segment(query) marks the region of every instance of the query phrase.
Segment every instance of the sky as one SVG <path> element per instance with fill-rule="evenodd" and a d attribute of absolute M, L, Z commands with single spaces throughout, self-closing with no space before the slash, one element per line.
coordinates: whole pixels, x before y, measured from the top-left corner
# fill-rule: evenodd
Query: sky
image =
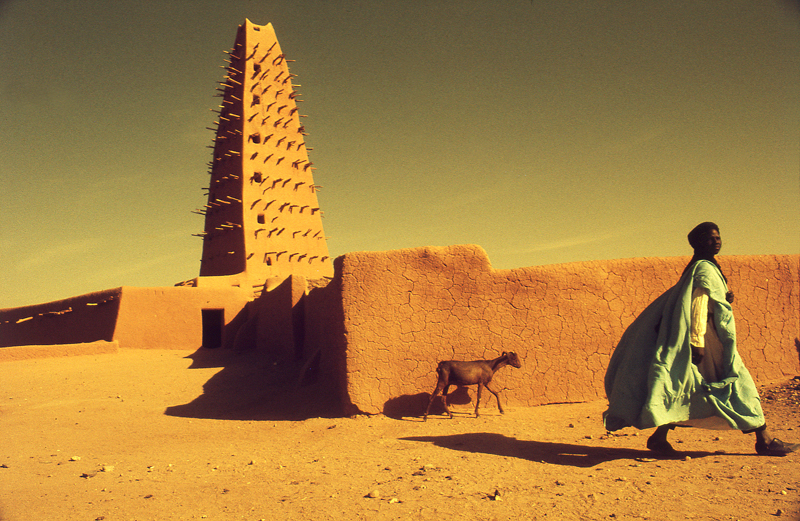
<path fill-rule="evenodd" d="M 481 245 L 497 269 L 603 259 L 690 255 L 686 234 L 698 222 L 716 221 L 724 241 L 722 255 L 800 254 L 800 9 L 789 0 L 619 0 L 615 1 L 473 0 L 447 1 L 389 0 L 190 0 L 0 0 L 0 308 L 40 303 L 121 286 L 168 286 L 199 275 L 203 217 L 191 212 L 205 202 L 216 90 L 240 22 L 272 23 L 300 91 L 318 195 L 332 258 L 350 252 L 461 244 Z"/>

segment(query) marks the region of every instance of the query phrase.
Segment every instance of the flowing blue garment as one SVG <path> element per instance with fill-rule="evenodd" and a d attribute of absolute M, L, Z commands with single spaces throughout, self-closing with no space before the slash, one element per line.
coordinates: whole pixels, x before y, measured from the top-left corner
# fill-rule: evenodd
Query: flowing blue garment
<path fill-rule="evenodd" d="M 678 283 L 652 302 L 626 330 L 612 356 L 605 377 L 605 389 L 610 405 L 603 415 L 605 427 L 613 431 L 629 426 L 642 429 L 714 417 L 721 418 L 728 427 L 746 431 L 761 427 L 765 423 L 758 393 L 753 381 L 737 352 L 734 317 L 731 306 L 726 300 L 727 284 L 718 267 L 710 261 L 698 260 L 685 272 Z M 724 378 L 716 382 L 706 382 L 695 365 L 691 363 L 690 329 L 691 325 L 691 299 L 694 286 L 709 290 L 709 301 L 712 305 L 715 328 L 723 347 Z"/>

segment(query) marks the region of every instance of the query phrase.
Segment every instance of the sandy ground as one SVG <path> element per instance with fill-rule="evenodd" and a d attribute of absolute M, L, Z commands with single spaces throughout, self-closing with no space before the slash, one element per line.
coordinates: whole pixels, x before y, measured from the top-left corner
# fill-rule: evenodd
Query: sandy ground
<path fill-rule="evenodd" d="M 648 431 L 625 430 L 609 437 L 600 420 L 605 403 L 560 404 L 531 408 L 510 408 L 500 416 L 493 399 L 476 420 L 469 405 L 454 406 L 455 420 L 436 415 L 424 423 L 418 418 L 332 417 L 326 403 L 308 401 L 314 387 L 289 395 L 284 390 L 292 379 L 276 377 L 280 368 L 269 367 L 250 356 L 219 352 L 122 350 L 118 353 L 3 362 L 0 366 L 0 518 L 4 521 L 53 520 L 115 520 L 431 519 L 577 519 L 729 520 L 800 519 L 800 455 L 774 458 L 755 456 L 752 437 L 733 431 L 676 430 L 670 438 L 685 457 L 671 460 L 656 459 L 644 447 Z M 762 388 L 765 410 L 775 436 L 800 442 L 800 380 Z"/>

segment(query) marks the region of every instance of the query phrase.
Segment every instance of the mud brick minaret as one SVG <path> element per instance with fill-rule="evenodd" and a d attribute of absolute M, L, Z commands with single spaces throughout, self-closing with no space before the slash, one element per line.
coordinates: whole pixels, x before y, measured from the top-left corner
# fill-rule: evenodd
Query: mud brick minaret
<path fill-rule="evenodd" d="M 234 46 L 227 54 L 226 74 L 218 89 L 220 98 L 210 170 L 207 205 L 197 210 L 205 216 L 200 277 L 230 276 L 239 283 L 264 284 L 265 280 L 297 275 L 312 279 L 332 276 L 333 270 L 323 229 L 312 165 L 308 158 L 304 137 L 305 131 L 297 105 L 300 100 L 285 58 L 271 24 L 259 26 L 247 21 L 239 27 Z"/>

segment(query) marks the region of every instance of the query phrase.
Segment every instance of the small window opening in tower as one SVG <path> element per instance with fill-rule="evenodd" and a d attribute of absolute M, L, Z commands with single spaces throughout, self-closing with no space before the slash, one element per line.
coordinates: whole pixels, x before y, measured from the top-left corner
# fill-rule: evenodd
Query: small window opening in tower
<path fill-rule="evenodd" d="M 267 266 L 271 266 L 272 264 L 272 260 L 267 256 L 265 256 L 265 262 Z"/>
<path fill-rule="evenodd" d="M 261 183 L 262 181 L 262 176 L 261 172 L 255 172 L 253 175 L 253 181 L 256 183 Z"/>
<path fill-rule="evenodd" d="M 259 73 L 261 70 L 261 65 L 257 63 L 254 66 L 254 72 Z"/>
<path fill-rule="evenodd" d="M 253 95 L 253 97 L 251 105 L 252 106 L 260 104 L 260 96 L 258 95 Z"/>
<path fill-rule="evenodd" d="M 249 135 L 249 140 L 257 144 L 261 143 L 261 139 L 260 134 L 256 133 Z"/>
<path fill-rule="evenodd" d="M 265 224 L 265 215 L 263 214 L 258 214 L 257 218 L 257 222 L 260 224 Z"/>

